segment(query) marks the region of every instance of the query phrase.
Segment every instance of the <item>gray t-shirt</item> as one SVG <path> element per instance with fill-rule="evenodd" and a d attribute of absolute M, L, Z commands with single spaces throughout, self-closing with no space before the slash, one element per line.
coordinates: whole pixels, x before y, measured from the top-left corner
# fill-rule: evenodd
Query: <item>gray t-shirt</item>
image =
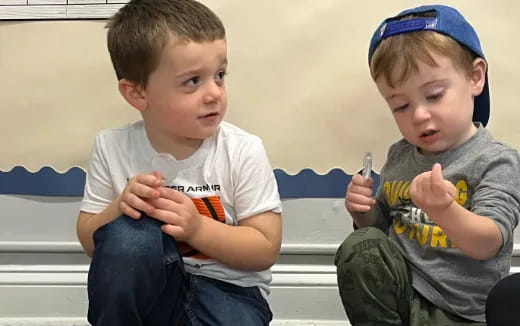
<path fill-rule="evenodd" d="M 411 268 L 413 287 L 422 295 L 438 307 L 468 319 L 481 322 L 485 321 L 484 309 L 487 295 L 493 286 L 509 273 L 513 243 L 513 230 L 518 224 L 520 213 L 520 155 L 516 150 L 493 139 L 489 131 L 479 125 L 476 134 L 463 144 L 438 155 L 428 156 L 421 154 L 416 147 L 405 140 L 400 141 L 391 146 L 386 162 L 381 172 L 381 183 L 376 195 L 377 203 L 375 210 L 376 226 L 388 232 L 390 239 L 400 247 Z M 502 232 L 503 246 L 495 257 L 485 261 L 476 260 L 467 256 L 450 241 L 439 226 L 429 219 L 427 215 L 413 204 L 409 195 L 410 184 L 414 177 L 423 172 L 429 171 L 436 162 L 442 165 L 444 178 L 452 182 L 457 188 L 456 202 L 478 215 L 491 218 Z"/>

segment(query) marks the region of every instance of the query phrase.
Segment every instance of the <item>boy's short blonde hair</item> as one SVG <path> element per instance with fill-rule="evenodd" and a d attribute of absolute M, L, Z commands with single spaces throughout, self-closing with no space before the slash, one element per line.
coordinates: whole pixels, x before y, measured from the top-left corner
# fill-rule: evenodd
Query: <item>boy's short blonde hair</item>
<path fill-rule="evenodd" d="M 220 19 L 208 8 L 195 0 L 132 0 L 118 11 L 109 21 L 107 25 L 108 31 L 107 42 L 110 55 L 118 80 L 126 79 L 142 87 L 146 87 L 149 76 L 157 67 L 162 51 L 167 43 L 173 38 L 182 41 L 204 42 L 225 39 L 225 29 Z"/>
<path fill-rule="evenodd" d="M 375 80 L 382 76 L 387 84 L 392 87 L 399 85 L 406 81 L 412 74 L 418 72 L 418 61 L 422 62 L 431 66 L 437 66 L 437 64 L 430 53 L 434 53 L 445 56 L 451 59 L 455 67 L 469 76 L 471 76 L 473 69 L 473 62 L 477 55 L 465 48 L 452 38 L 434 31 L 415 31 L 417 32 L 399 34 L 382 40 L 372 57 L 370 64 L 371 77 Z M 404 20 L 413 18 L 418 16 L 409 16 L 402 19 Z"/>

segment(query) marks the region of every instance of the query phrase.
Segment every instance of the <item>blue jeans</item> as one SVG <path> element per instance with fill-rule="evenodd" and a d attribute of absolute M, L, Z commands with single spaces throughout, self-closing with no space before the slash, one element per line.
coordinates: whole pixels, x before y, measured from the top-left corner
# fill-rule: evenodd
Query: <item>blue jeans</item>
<path fill-rule="evenodd" d="M 94 326 L 131 326 L 224 325 L 259 326 L 268 325 L 273 316 L 266 301 L 262 296 L 258 287 L 241 287 L 225 282 L 185 272 L 182 258 L 178 251 L 175 239 L 163 233 L 160 228 L 162 223 L 152 218 L 146 217 L 136 220 L 126 216 L 122 216 L 99 228 L 94 234 L 95 251 L 90 267 L 88 278 L 88 294 L 89 300 L 88 321 Z"/>

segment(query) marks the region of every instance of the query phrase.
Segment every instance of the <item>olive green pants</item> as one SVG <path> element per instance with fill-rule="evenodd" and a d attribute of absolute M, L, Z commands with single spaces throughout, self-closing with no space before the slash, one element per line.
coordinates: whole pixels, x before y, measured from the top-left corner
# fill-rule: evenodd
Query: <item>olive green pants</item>
<path fill-rule="evenodd" d="M 431 303 L 414 290 L 411 284 L 411 277 L 409 269 L 399 250 L 382 231 L 376 228 L 364 228 L 355 231 L 347 237 L 338 250 L 335 259 L 340 296 L 345 310 L 352 326 L 405 325 L 417 326 L 486 325 L 485 323 L 479 323 L 464 319 L 442 310 Z"/>

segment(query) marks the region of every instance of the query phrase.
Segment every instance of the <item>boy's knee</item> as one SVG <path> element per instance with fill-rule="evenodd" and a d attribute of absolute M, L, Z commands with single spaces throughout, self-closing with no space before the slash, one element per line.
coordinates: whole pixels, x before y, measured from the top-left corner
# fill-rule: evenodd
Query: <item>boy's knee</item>
<path fill-rule="evenodd" d="M 369 227 L 365 228 L 359 229 L 351 233 L 343 242 L 338 249 L 335 258 L 335 263 L 337 267 L 339 264 L 350 261 L 356 253 L 358 253 L 374 248 L 378 247 L 381 241 L 388 241 L 388 237 L 384 232 L 377 228 L 373 227 Z"/>
<path fill-rule="evenodd" d="M 356 230 L 347 237 L 337 251 L 335 258 L 335 264 L 337 267 L 337 277 L 339 283 L 352 282 L 353 275 L 365 275 L 367 272 L 367 266 L 371 266 L 370 271 L 376 270 L 378 266 L 383 266 L 381 257 L 383 255 L 381 248 L 385 246 L 381 244 L 389 241 L 387 235 L 379 229 L 371 227 Z"/>
<path fill-rule="evenodd" d="M 122 260 L 130 258 L 140 257 L 153 254 L 153 252 L 162 247 L 162 233 L 159 222 L 151 218 L 144 217 L 136 220 L 124 215 L 123 215 L 98 229 L 94 235 L 95 248 L 94 255 L 100 255 L 109 256 L 113 259 Z"/>

